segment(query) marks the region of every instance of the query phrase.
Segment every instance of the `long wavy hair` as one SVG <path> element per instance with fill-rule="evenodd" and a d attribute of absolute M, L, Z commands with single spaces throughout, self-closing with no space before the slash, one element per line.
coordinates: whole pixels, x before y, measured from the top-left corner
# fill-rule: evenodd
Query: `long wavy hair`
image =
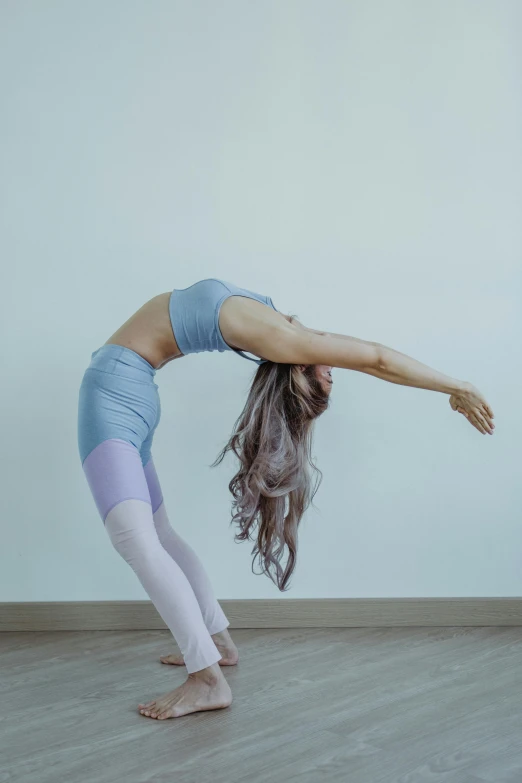
<path fill-rule="evenodd" d="M 296 365 L 268 361 L 258 366 L 244 408 L 235 423 L 231 437 L 211 466 L 215 467 L 222 461 L 228 451 L 233 451 L 240 461 L 239 469 L 228 485 L 233 497 L 231 525 L 236 522 L 239 528 L 233 540 L 240 542 L 249 539 L 254 541 L 252 571 L 257 557 L 262 570 L 278 587 L 280 591 L 285 591 L 296 564 L 298 525 L 322 482 L 322 473 L 313 462 L 311 454 L 313 423 L 329 406 L 329 394 L 325 392 L 315 374 L 314 365 L 306 365 L 303 371 Z M 288 555 L 284 569 L 280 562 L 287 547 Z"/>

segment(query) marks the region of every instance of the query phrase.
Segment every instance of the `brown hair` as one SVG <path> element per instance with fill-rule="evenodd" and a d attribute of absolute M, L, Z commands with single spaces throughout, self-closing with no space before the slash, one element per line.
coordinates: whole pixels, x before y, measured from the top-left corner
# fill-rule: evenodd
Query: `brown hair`
<path fill-rule="evenodd" d="M 243 411 L 235 422 L 232 435 L 211 467 L 218 465 L 230 449 L 240 460 L 240 468 L 229 483 L 229 489 L 233 496 L 231 525 L 235 521 L 240 528 L 234 539 L 237 543 L 249 539 L 254 541 L 252 571 L 257 555 L 262 571 L 284 592 L 296 564 L 297 531 L 300 520 L 316 493 L 322 480 L 322 473 L 313 463 L 311 453 L 313 421 L 329 407 L 329 396 L 316 377 L 314 365 L 307 365 L 303 371 L 296 365 L 268 361 L 257 368 Z M 284 571 L 280 562 L 286 545 L 288 556 Z M 316 482 L 312 485 L 310 467 L 315 472 Z"/>

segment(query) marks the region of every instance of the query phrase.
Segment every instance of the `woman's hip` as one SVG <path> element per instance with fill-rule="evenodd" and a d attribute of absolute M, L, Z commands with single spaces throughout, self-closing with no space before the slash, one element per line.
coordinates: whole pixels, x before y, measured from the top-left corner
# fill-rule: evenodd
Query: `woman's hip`
<path fill-rule="evenodd" d="M 148 458 L 153 434 L 159 422 L 161 414 L 161 405 L 157 386 L 148 375 L 144 374 L 142 381 L 128 374 L 126 369 L 120 374 L 120 366 L 116 365 L 116 371 L 110 372 L 90 365 L 85 372 L 79 389 L 78 406 L 78 446 L 82 464 L 90 452 L 104 440 L 113 439 L 120 439 L 128 441 L 142 453 L 145 444 L 147 453 L 141 455 Z"/>

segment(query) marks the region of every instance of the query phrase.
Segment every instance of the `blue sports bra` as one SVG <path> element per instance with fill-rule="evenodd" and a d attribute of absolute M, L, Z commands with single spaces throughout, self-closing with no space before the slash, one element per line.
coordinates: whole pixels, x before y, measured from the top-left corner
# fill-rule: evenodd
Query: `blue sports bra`
<path fill-rule="evenodd" d="M 238 295 L 254 299 L 271 307 L 277 311 L 270 297 L 258 294 L 220 279 L 210 278 L 199 281 L 184 289 L 173 289 L 169 299 L 169 313 L 174 336 L 180 350 L 184 355 L 207 351 L 221 351 L 231 350 L 260 365 L 268 360 L 251 357 L 241 350 L 233 348 L 226 343 L 219 327 L 219 314 L 222 303 L 230 296 Z"/>

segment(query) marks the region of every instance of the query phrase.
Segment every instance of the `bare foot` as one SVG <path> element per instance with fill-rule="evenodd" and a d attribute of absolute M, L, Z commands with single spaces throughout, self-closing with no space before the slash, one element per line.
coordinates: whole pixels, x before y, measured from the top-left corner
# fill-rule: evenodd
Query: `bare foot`
<path fill-rule="evenodd" d="M 189 674 L 186 682 L 173 691 L 146 704 L 139 704 L 139 711 L 142 715 L 158 719 L 164 719 L 172 717 L 179 717 L 193 712 L 224 708 L 229 706 L 232 702 L 232 694 L 229 686 L 217 663 L 200 671 Z"/>
<path fill-rule="evenodd" d="M 231 638 L 227 628 L 223 629 L 225 630 L 211 635 L 222 657 L 218 662 L 220 666 L 228 666 L 237 664 L 239 657 L 237 648 Z M 175 653 L 159 657 L 162 663 L 174 665 L 184 665 L 185 663 L 182 655 Z"/>

